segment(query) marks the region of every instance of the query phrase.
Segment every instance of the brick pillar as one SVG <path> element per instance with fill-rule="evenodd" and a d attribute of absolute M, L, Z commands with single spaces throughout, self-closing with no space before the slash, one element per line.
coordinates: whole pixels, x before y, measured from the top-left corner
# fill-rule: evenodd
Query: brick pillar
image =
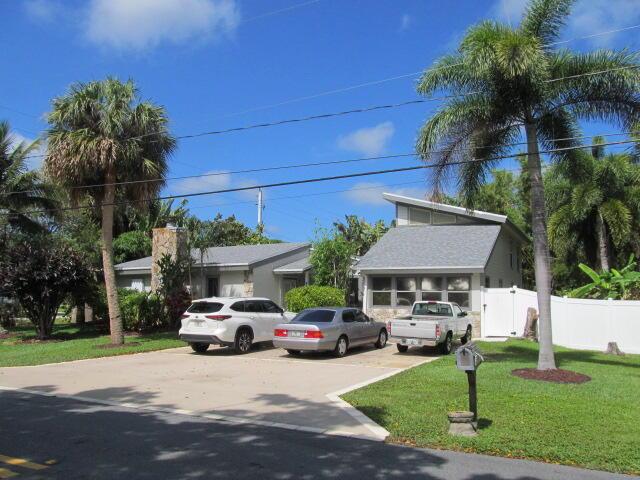
<path fill-rule="evenodd" d="M 186 233 L 185 229 L 168 224 L 166 227 L 153 229 L 152 234 L 152 255 L 151 278 L 151 291 L 155 292 L 159 288 L 160 282 L 160 271 L 158 263 L 164 254 L 169 254 L 174 260 L 179 256 L 187 256 L 188 254 Z"/>

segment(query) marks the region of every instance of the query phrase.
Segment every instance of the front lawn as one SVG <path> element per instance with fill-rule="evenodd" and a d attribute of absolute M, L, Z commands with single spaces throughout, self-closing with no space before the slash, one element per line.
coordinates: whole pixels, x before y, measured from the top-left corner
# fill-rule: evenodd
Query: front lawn
<path fill-rule="evenodd" d="M 109 336 L 99 330 L 97 326 L 88 324 L 81 328 L 72 324 L 55 324 L 51 340 L 41 342 L 36 340 L 33 327 L 18 327 L 10 330 L 10 336 L 6 338 L 0 338 L 0 367 L 35 365 L 109 356 L 129 354 L 185 346 L 184 342 L 178 340 L 176 332 L 167 332 L 147 334 L 138 336 L 125 336 L 125 346 L 114 348 L 100 348 L 99 346 L 109 344 Z"/>
<path fill-rule="evenodd" d="M 612 356 L 597 353 L 556 348 L 558 367 L 589 375 L 593 380 L 583 384 L 568 385 L 526 380 L 511 375 L 512 369 L 536 367 L 537 344 L 520 340 L 511 340 L 504 343 L 477 343 L 486 358 L 478 373 L 478 405 L 481 431 L 476 438 L 451 437 L 448 433 L 447 411 L 468 410 L 468 402 L 466 374 L 456 369 L 454 355 L 439 359 L 347 394 L 342 397 L 391 432 L 390 441 L 425 447 L 448 449 L 536 460 L 632 474 L 640 474 L 640 355 Z"/>

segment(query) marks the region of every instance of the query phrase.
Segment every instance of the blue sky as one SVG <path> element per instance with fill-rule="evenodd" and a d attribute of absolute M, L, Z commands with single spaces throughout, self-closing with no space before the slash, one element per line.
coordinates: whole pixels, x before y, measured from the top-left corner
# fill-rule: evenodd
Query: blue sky
<path fill-rule="evenodd" d="M 486 17 L 517 23 L 525 3 L 521 0 L 458 0 L 451 2 L 428 0 L 111 0 L 72 1 L 44 0 L 1 0 L 0 31 L 4 72 L 0 79 L 0 117 L 10 121 L 18 138 L 34 139 L 44 130 L 43 114 L 49 109 L 51 97 L 63 94 L 71 83 L 112 77 L 135 79 L 142 97 L 166 106 L 174 133 L 180 135 L 381 104 L 400 102 L 416 98 L 413 76 L 298 101 L 291 100 L 421 71 L 444 53 L 451 51 L 467 27 Z M 238 175 L 224 174 L 232 170 L 412 152 L 417 129 L 438 104 L 434 103 L 181 141 L 171 163 L 170 177 L 218 171 L 221 175 L 169 182 L 164 193 L 182 193 L 414 165 L 415 159 L 399 159 Z M 392 218 L 392 207 L 381 199 L 382 190 L 422 197 L 429 188 L 425 172 L 411 172 L 266 190 L 265 224 L 269 235 L 289 241 L 309 240 L 319 224 L 325 226 L 351 212 L 371 220 Z M 637 0 L 578 0 L 563 38 L 573 38 L 640 23 Z M 233 214 L 252 227 L 256 222 L 255 192 L 200 197 L 189 202 L 194 213 L 204 218 Z M 583 50 L 601 47 L 639 47 L 640 29 L 571 43 L 570 47 Z M 586 125 L 588 134 L 617 131 L 615 126 Z"/>

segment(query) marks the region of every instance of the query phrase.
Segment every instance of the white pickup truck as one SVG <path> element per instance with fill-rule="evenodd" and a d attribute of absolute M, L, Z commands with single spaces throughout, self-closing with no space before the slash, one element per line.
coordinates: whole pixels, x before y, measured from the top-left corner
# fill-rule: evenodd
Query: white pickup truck
<path fill-rule="evenodd" d="M 410 346 L 421 346 L 438 347 L 441 353 L 446 354 L 451 353 L 453 340 L 459 338 L 463 345 L 472 339 L 472 327 L 467 316 L 467 312 L 463 311 L 457 303 L 434 301 L 418 301 L 413 304 L 411 315 L 394 318 L 388 322 L 387 329 L 391 340 L 395 340 L 398 352 L 406 352 Z"/>

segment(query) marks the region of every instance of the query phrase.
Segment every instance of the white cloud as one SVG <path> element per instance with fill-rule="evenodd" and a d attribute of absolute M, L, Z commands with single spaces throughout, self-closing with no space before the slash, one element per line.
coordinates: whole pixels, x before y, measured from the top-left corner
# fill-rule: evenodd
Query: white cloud
<path fill-rule="evenodd" d="M 27 167 L 31 170 L 39 169 L 42 165 L 44 157 L 43 157 L 46 152 L 46 144 L 41 139 L 39 146 L 28 154 L 28 158 L 25 163 Z M 26 147 L 35 141 L 33 138 L 26 137 L 15 131 L 11 131 L 11 137 L 10 150 L 16 148 L 20 143 L 24 143 Z"/>
<path fill-rule="evenodd" d="M 231 175 L 223 171 L 217 171 L 213 170 L 204 173 L 201 177 L 185 179 L 174 184 L 172 191 L 178 194 L 182 194 L 189 193 L 212 190 L 216 190 L 230 188 L 231 182 Z"/>
<path fill-rule="evenodd" d="M 92 0 L 88 8 L 84 25 L 86 37 L 95 44 L 121 50 L 143 50 L 152 48 L 164 42 L 176 44 L 224 35 L 233 32 L 240 20 L 240 14 L 235 0 Z"/>
<path fill-rule="evenodd" d="M 345 197 L 349 200 L 357 204 L 376 205 L 389 205 L 382 195 L 384 193 L 393 193 L 410 197 L 419 198 L 425 198 L 426 188 L 410 187 L 405 187 L 401 188 L 391 187 L 379 182 L 361 182 L 355 184 L 349 191 L 345 192 Z"/>
<path fill-rule="evenodd" d="M 401 20 L 400 30 L 402 31 L 406 30 L 411 26 L 412 22 L 412 17 L 408 14 L 406 13 L 402 15 Z"/>
<path fill-rule="evenodd" d="M 600 32 L 619 29 L 636 24 L 640 21 L 640 6 L 637 0 L 582 0 L 576 3 L 568 23 L 569 37 L 576 37 L 585 36 Z M 616 34 L 603 35 L 588 40 L 596 46 L 609 46 L 615 38 L 626 33 Z M 627 45 L 637 34 L 634 30 L 625 34 L 628 39 Z"/>
<path fill-rule="evenodd" d="M 37 22 L 51 22 L 55 17 L 59 10 L 59 6 L 56 2 L 49 0 L 28 0 L 23 4 L 28 17 Z"/>
<path fill-rule="evenodd" d="M 513 26 L 517 26 L 520 22 L 529 0 L 498 0 L 493 9 L 493 16 L 497 17 L 499 20 L 508 22 Z"/>
<path fill-rule="evenodd" d="M 393 123 L 388 121 L 369 128 L 362 128 L 344 136 L 339 137 L 338 142 L 338 146 L 345 150 L 353 151 L 367 155 L 379 155 L 384 151 L 395 130 Z"/>

